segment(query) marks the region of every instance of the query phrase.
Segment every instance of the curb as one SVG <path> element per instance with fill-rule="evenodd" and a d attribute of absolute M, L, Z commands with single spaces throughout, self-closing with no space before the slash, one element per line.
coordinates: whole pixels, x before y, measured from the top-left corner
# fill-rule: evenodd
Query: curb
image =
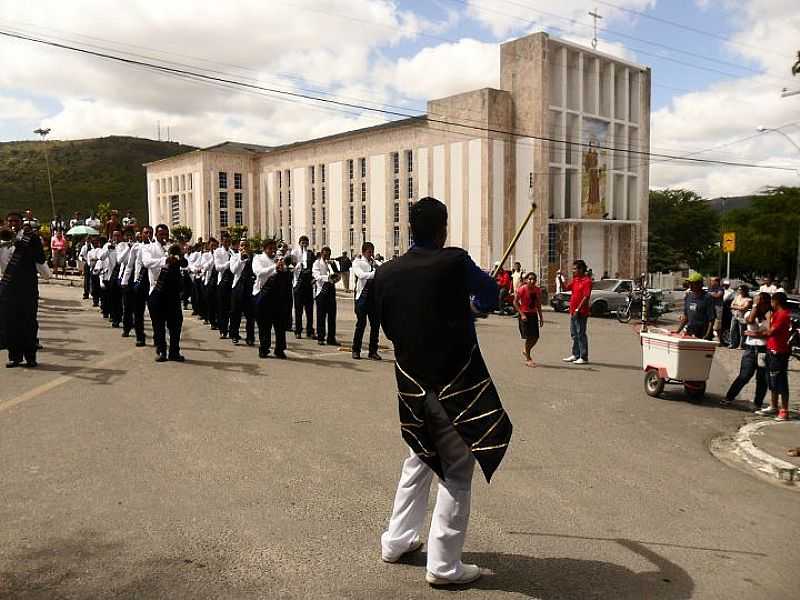
<path fill-rule="evenodd" d="M 775 457 L 759 449 L 750 438 L 768 426 L 776 426 L 780 424 L 772 421 L 762 420 L 750 423 L 740 428 L 735 435 L 733 441 L 733 452 L 750 466 L 762 473 L 794 485 L 800 484 L 800 468 L 791 463 Z"/>

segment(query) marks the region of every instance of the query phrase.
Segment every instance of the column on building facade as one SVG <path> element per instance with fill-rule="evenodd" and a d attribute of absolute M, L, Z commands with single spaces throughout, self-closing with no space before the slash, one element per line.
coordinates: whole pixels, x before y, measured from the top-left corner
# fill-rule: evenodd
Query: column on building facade
<path fill-rule="evenodd" d="M 328 243 L 332 250 L 332 256 L 339 256 L 342 250 L 349 248 L 349 240 L 345 240 L 344 213 L 344 207 L 347 203 L 342 200 L 345 196 L 344 190 L 343 173 L 344 164 L 341 160 L 329 164 L 326 184 L 327 194 L 327 221 Z"/>
<path fill-rule="evenodd" d="M 367 175 L 368 179 L 368 240 L 375 244 L 376 252 L 386 256 L 392 255 L 388 249 L 386 230 L 387 212 L 387 167 L 388 155 L 384 154 L 368 156 L 369 166 Z"/>

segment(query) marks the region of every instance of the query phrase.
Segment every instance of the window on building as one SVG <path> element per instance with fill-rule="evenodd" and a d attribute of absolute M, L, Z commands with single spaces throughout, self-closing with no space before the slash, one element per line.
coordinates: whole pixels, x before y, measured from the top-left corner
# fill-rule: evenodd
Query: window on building
<path fill-rule="evenodd" d="M 290 227 L 292 226 L 292 212 L 291 208 L 288 209 L 287 218 L 287 226 Z"/>
<path fill-rule="evenodd" d="M 349 222 L 351 226 L 354 225 L 354 206 L 351 205 L 349 208 Z"/>
<path fill-rule="evenodd" d="M 354 229 L 351 227 L 349 230 L 349 244 L 352 248 L 353 247 L 355 243 L 354 238 Z"/>
<path fill-rule="evenodd" d="M 283 211 L 281 210 L 279 210 L 279 224 L 283 225 Z M 282 238 L 282 233 L 281 236 Z"/>
<path fill-rule="evenodd" d="M 234 217 L 235 215 L 235 225 L 239 226 L 243 225 L 243 212 L 241 211 L 236 211 Z"/>
<path fill-rule="evenodd" d="M 317 241 L 316 231 L 314 228 L 311 233 L 311 243 L 312 247 L 316 247 Z"/>
<path fill-rule="evenodd" d="M 349 178 L 351 181 L 354 177 L 354 159 L 350 159 L 346 162 L 348 162 L 348 168 Z"/>
<path fill-rule="evenodd" d="M 367 209 L 366 205 L 362 204 L 361 209 L 361 222 L 362 224 L 366 224 L 367 216 Z"/>
<path fill-rule="evenodd" d="M 400 196 L 400 182 L 398 178 L 395 178 L 393 184 L 393 198 L 395 201 L 399 200 Z"/>
<path fill-rule="evenodd" d="M 324 204 L 326 200 L 326 187 L 323 186 L 321 189 L 321 193 L 322 203 Z"/>
<path fill-rule="evenodd" d="M 366 178 L 367 172 L 367 167 L 366 158 L 360 158 L 359 160 L 360 166 L 361 179 L 362 178 Z"/>
<path fill-rule="evenodd" d="M 321 211 L 322 217 L 322 224 L 323 226 L 327 224 L 327 211 L 325 207 L 322 207 L 322 213 Z"/>
<path fill-rule="evenodd" d="M 227 173 L 225 172 L 219 172 L 218 175 L 218 187 L 221 189 L 227 189 L 228 185 L 227 184 Z"/>
<path fill-rule="evenodd" d="M 192 173 L 189 173 L 188 176 L 188 190 L 192 190 L 193 188 L 193 178 Z"/>
<path fill-rule="evenodd" d="M 397 223 L 400 221 L 400 205 L 399 201 L 394 203 L 393 212 L 394 222 Z"/>
<path fill-rule="evenodd" d="M 235 192 L 234 197 L 235 203 L 234 208 L 237 210 L 242 210 L 243 208 L 243 193 L 241 192 Z"/>
<path fill-rule="evenodd" d="M 367 231 L 365 227 L 362 227 L 361 232 L 361 242 L 362 244 L 367 241 Z"/>
<path fill-rule="evenodd" d="M 328 243 L 327 233 L 327 229 L 323 228 L 322 231 L 322 243 L 323 245 L 327 245 Z"/>
<path fill-rule="evenodd" d="M 279 188 L 282 187 L 282 173 L 281 171 L 277 171 L 277 184 Z"/>
<path fill-rule="evenodd" d="M 320 168 L 320 179 L 322 184 L 326 183 L 326 169 L 324 164 L 321 164 L 319 168 Z"/>
<path fill-rule="evenodd" d="M 311 190 L 311 202 L 312 206 L 315 205 L 316 199 L 316 188 L 312 187 Z"/>
<path fill-rule="evenodd" d="M 181 190 L 184 191 L 186 190 L 186 177 L 184 173 L 182 176 L 181 174 Z"/>
<path fill-rule="evenodd" d="M 361 181 L 361 199 L 362 203 L 368 202 L 367 201 L 367 185 L 365 181 Z"/>
<path fill-rule="evenodd" d="M 219 208 L 222 209 L 226 209 L 227 211 L 228 205 L 228 193 L 226 192 L 219 192 Z"/>
<path fill-rule="evenodd" d="M 349 202 L 352 203 L 354 202 L 354 184 L 351 182 L 349 185 Z"/>
<path fill-rule="evenodd" d="M 234 173 L 234 188 L 237 189 L 243 189 L 242 186 L 242 174 L 240 173 Z"/>
<path fill-rule="evenodd" d="M 171 225 L 174 226 L 179 224 L 180 220 L 180 207 L 179 196 L 175 195 L 170 198 L 170 205 Z"/>
<path fill-rule="evenodd" d="M 175 192 L 178 192 L 179 190 L 179 178 L 176 174 L 173 178 L 174 180 L 174 188 Z"/>
<path fill-rule="evenodd" d="M 413 170 L 413 151 L 411 150 L 407 150 L 406 153 L 407 172 L 412 174 Z"/>
<path fill-rule="evenodd" d="M 289 207 L 291 207 L 292 203 L 292 196 L 291 189 L 288 189 L 287 192 L 287 202 Z"/>
<path fill-rule="evenodd" d="M 279 207 L 282 207 L 282 201 L 283 197 L 282 190 L 279 190 Z"/>
<path fill-rule="evenodd" d="M 308 167 L 310 181 L 311 185 L 315 185 L 315 168 L 313 165 Z"/>
<path fill-rule="evenodd" d="M 316 207 L 312 207 L 311 210 L 311 222 L 312 226 L 315 226 L 316 224 Z"/>
<path fill-rule="evenodd" d="M 228 210 L 228 192 L 219 192 L 219 224 L 221 228 L 228 227 L 229 223 Z"/>
<path fill-rule="evenodd" d="M 219 223 L 221 228 L 227 228 L 229 224 L 229 221 L 228 214 L 227 210 L 221 210 L 220 213 L 220 223 Z"/>
<path fill-rule="evenodd" d="M 172 177 L 168 178 L 168 192 L 171 193 L 172 191 Z"/>
<path fill-rule="evenodd" d="M 400 242 L 400 230 L 399 226 L 395 225 L 393 228 L 393 245 L 395 248 L 399 248 Z"/>
<path fill-rule="evenodd" d="M 413 196 L 413 177 L 408 177 L 407 182 L 407 198 L 412 200 Z"/>
<path fill-rule="evenodd" d="M 408 246 L 410 249 L 413 244 L 413 237 L 410 225 L 409 225 L 407 230 L 408 240 Z"/>
<path fill-rule="evenodd" d="M 400 169 L 399 152 L 395 152 L 391 154 L 392 162 L 393 173 L 396 175 L 399 174 Z"/>
<path fill-rule="evenodd" d="M 285 173 L 286 185 L 287 187 L 291 187 L 291 172 L 290 170 L 286 170 Z"/>

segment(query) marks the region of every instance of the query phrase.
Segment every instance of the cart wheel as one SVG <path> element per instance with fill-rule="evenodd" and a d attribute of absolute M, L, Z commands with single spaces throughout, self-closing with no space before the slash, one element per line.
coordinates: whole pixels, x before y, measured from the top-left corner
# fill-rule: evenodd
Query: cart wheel
<path fill-rule="evenodd" d="M 659 397 L 664 390 L 665 382 L 661 377 L 660 379 L 658 372 L 654 370 L 650 370 L 645 373 L 644 384 L 645 390 L 648 395 L 652 397 Z"/>
<path fill-rule="evenodd" d="M 706 389 L 706 382 L 684 382 L 684 388 L 687 395 L 691 401 L 699 401 L 703 399 L 705 395 Z"/>

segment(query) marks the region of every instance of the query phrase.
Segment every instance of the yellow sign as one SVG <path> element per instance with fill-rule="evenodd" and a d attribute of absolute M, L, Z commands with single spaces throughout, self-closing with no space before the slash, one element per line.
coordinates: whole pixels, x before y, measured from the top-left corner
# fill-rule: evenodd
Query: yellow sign
<path fill-rule="evenodd" d="M 722 249 L 724 253 L 730 253 L 735 252 L 736 246 L 736 236 L 735 232 L 724 232 L 723 234 Z"/>

